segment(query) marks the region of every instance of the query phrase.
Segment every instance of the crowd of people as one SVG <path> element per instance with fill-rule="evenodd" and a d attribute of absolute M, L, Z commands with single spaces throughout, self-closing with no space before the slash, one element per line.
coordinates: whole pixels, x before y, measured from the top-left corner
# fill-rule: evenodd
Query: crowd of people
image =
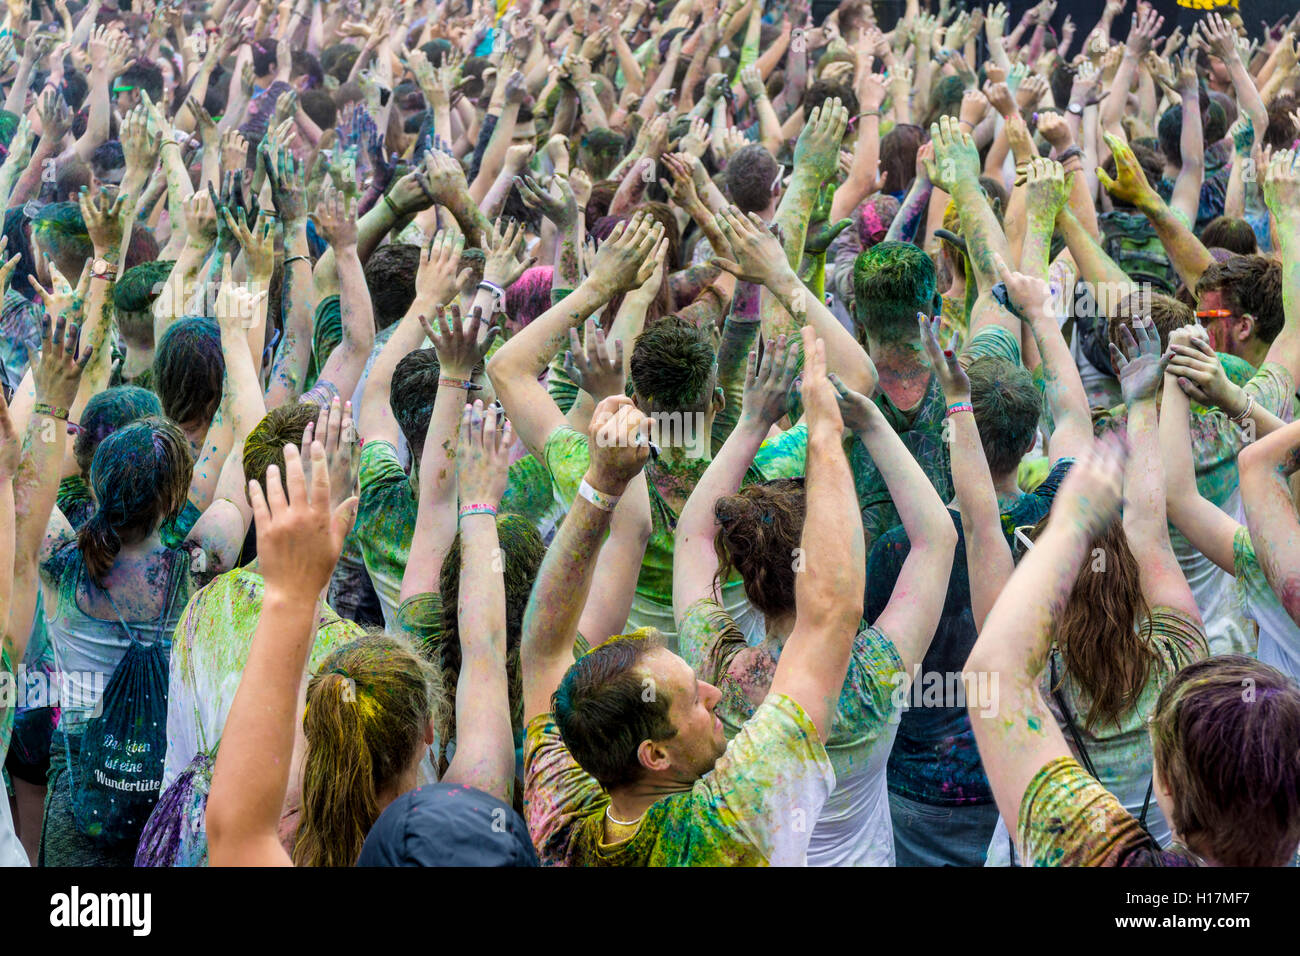
<path fill-rule="evenodd" d="M 23 866 L 1295 865 L 1300 838 L 1300 425 L 1300 18 L 1247 26 L 1232 4 L 1169 23 L 1145 0 L 1109 0 L 1086 11 L 908 2 L 889 15 L 860 0 L 813 13 L 805 0 L 9 0 L 0 43 L 0 195 L 5 207 L 0 322 L 0 758 L 0 863 Z"/>

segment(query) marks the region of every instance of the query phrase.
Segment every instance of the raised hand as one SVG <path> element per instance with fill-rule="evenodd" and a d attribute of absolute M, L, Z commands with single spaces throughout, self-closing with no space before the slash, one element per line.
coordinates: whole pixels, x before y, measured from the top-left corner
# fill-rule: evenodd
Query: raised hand
<path fill-rule="evenodd" d="M 1164 18 L 1152 6 L 1134 13 L 1130 30 L 1125 45 L 1130 55 L 1140 57 L 1150 49 L 1164 22 Z"/>
<path fill-rule="evenodd" d="M 514 441 L 512 427 L 508 420 L 500 419 L 493 408 L 484 409 L 482 401 L 475 401 L 473 406 L 466 404 L 462 414 L 456 458 L 458 492 L 462 506 L 483 504 L 495 509 L 499 504 L 507 485 L 510 454 Z"/>
<path fill-rule="evenodd" d="M 114 198 L 102 192 L 92 195 L 83 186 L 78 196 L 79 207 L 94 249 L 101 254 L 120 247 L 125 227 L 126 204 L 127 196 L 121 192 Z"/>
<path fill-rule="evenodd" d="M 1113 180 L 1102 168 L 1097 170 L 1098 180 L 1112 197 L 1136 206 L 1150 200 L 1155 193 L 1146 179 L 1145 174 L 1133 151 L 1125 141 L 1107 131 L 1103 136 L 1116 161 L 1116 175 Z"/>
<path fill-rule="evenodd" d="M 516 176 L 514 182 L 525 205 L 538 211 L 555 224 L 556 228 L 562 231 L 568 228 L 576 221 L 578 206 L 576 199 L 565 177 L 556 174 L 544 186 L 531 175 Z"/>
<path fill-rule="evenodd" d="M 980 170 L 978 150 L 970 136 L 962 132 L 956 120 L 949 116 L 942 116 L 939 121 L 931 125 L 931 138 L 934 148 L 934 164 L 929 169 L 930 178 L 935 185 L 947 192 L 951 192 L 960 183 L 978 183 Z"/>
<path fill-rule="evenodd" d="M 1113 343 L 1109 346 L 1112 366 L 1116 371 L 1125 403 L 1129 405 L 1142 400 L 1154 399 L 1159 387 L 1169 358 L 1161 355 L 1159 335 L 1150 319 L 1134 318 L 1132 332 L 1127 324 L 1121 324 L 1119 335 L 1124 348 L 1123 352 Z"/>
<path fill-rule="evenodd" d="M 1175 377 L 1180 387 L 1188 396 L 1207 407 L 1218 407 L 1234 417 L 1244 411 L 1247 402 L 1245 392 L 1228 378 L 1220 360 L 1204 329 L 1198 326 L 1184 326 L 1170 332 L 1166 374 Z"/>
<path fill-rule="evenodd" d="M 83 372 L 91 357 L 93 349 L 88 347 L 79 359 L 80 326 L 72 321 L 62 312 L 52 324 L 49 313 L 42 317 L 40 359 L 31 365 L 36 402 L 64 412 L 64 416 L 75 399 Z"/>
<path fill-rule="evenodd" d="M 838 164 L 838 155 L 848 123 L 848 112 L 837 97 L 823 103 L 814 109 L 795 146 L 794 159 L 796 169 L 804 168 L 823 182 L 835 178 Z"/>
<path fill-rule="evenodd" d="M 740 416 L 741 421 L 750 424 L 765 433 L 788 412 L 792 393 L 799 368 L 799 342 L 781 335 L 773 342 L 768 342 L 760 362 L 756 351 L 749 351 Z"/>
<path fill-rule="evenodd" d="M 649 458 L 652 421 L 640 411 L 626 395 L 611 395 L 597 404 L 588 427 L 588 443 L 592 484 L 598 491 L 619 495 L 627 484 L 641 472 Z"/>
<path fill-rule="evenodd" d="M 358 234 L 355 209 L 355 199 L 336 189 L 328 182 L 323 185 L 315 213 L 316 225 L 323 238 L 334 247 L 356 245 Z"/>
<path fill-rule="evenodd" d="M 320 441 L 323 445 L 330 475 L 331 508 L 337 507 L 353 494 L 356 484 L 360 460 L 357 454 L 357 433 L 353 419 L 351 400 L 341 405 L 339 396 L 335 396 L 327 407 L 322 406 L 315 422 L 307 422 L 301 445 L 302 449 L 310 449 L 313 441 Z"/>
<path fill-rule="evenodd" d="M 509 221 L 499 220 L 485 231 L 484 240 L 486 259 L 484 270 L 484 280 L 502 289 L 508 288 L 530 267 L 536 262 L 536 256 L 523 257 L 527 235 L 523 224 L 513 220 Z"/>
<path fill-rule="evenodd" d="M 584 338 L 580 343 L 577 328 L 569 328 L 570 347 L 565 353 L 564 368 L 575 383 L 597 403 L 610 396 L 625 394 L 624 377 L 624 346 L 621 338 L 607 344 L 605 332 L 589 317 L 584 323 Z"/>
<path fill-rule="evenodd" d="M 275 246 L 275 223 L 271 216 L 262 212 L 250 227 L 244 219 L 242 210 L 236 210 L 237 214 L 223 208 L 222 213 L 225 224 L 244 251 L 247 275 L 254 282 L 269 284 L 273 275 L 276 257 Z"/>
<path fill-rule="evenodd" d="M 458 274 L 464 246 L 464 238 L 462 233 L 440 230 L 426 248 L 420 259 L 416 277 L 416 301 L 438 307 L 452 303 L 469 274 L 467 269 Z"/>
<path fill-rule="evenodd" d="M 462 322 L 460 308 L 453 303 L 448 310 L 440 305 L 436 308 L 434 322 L 430 323 L 424 315 L 419 316 L 420 322 L 436 351 L 442 376 L 469 381 L 501 331 L 499 325 L 491 324 L 482 332 L 482 309 L 475 307 L 466 321 Z"/>
<path fill-rule="evenodd" d="M 587 281 L 603 291 L 611 297 L 640 285 L 649 277 L 655 265 L 653 256 L 657 246 L 663 238 L 663 225 L 647 214 L 638 213 L 629 221 L 619 224 L 597 252 Z"/>
<path fill-rule="evenodd" d="M 719 256 L 713 260 L 723 270 L 745 281 L 764 284 L 789 268 L 780 242 L 755 214 L 744 215 L 735 205 L 724 208 L 716 215 L 715 222 L 729 248 L 716 250 Z"/>
<path fill-rule="evenodd" d="M 1049 159 L 1039 158 L 1031 162 L 1026 174 L 1026 184 L 1027 192 L 1026 203 L 1029 214 L 1037 219 L 1051 223 L 1055 222 L 1057 216 L 1067 203 L 1069 198 L 1072 177 L 1066 175 L 1060 163 Z"/>
<path fill-rule="evenodd" d="M 804 372 L 801 385 L 801 395 L 810 442 L 817 436 L 838 438 L 844 430 L 845 422 L 841 412 L 839 395 L 827 373 L 825 341 L 817 337 L 812 326 L 804 326 L 801 330 L 804 359 Z"/>
<path fill-rule="evenodd" d="M 1024 320 L 1043 315 L 1052 315 L 1054 311 L 1051 287 L 1048 282 L 1040 278 L 1011 270 L 999 254 L 994 253 L 993 260 L 994 268 L 1007 291 L 1012 310 L 1016 315 Z"/>
<path fill-rule="evenodd" d="M 921 312 L 917 316 L 922 343 L 932 369 L 939 380 L 946 402 L 950 404 L 970 401 L 970 382 L 966 372 L 961 366 L 956 353 L 950 349 L 943 349 L 939 341 L 940 321 L 938 317 L 928 318 Z"/>
<path fill-rule="evenodd" d="M 249 482 L 248 493 L 256 527 L 259 567 L 268 595 L 288 595 L 313 602 L 328 584 L 355 517 L 357 498 L 352 495 L 332 510 L 330 470 L 323 443 L 315 439 L 310 446 L 311 480 L 309 489 L 298 448 L 290 443 L 284 446 L 285 478 L 282 486 L 279 466 L 272 464 L 267 469 L 265 489 L 255 480 Z"/>

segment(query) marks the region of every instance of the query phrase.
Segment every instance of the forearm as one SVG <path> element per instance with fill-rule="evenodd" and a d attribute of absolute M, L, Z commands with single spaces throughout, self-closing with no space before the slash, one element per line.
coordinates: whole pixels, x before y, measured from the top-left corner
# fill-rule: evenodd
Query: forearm
<path fill-rule="evenodd" d="M 305 232 L 301 225 L 287 224 L 286 231 L 292 237 L 286 248 L 286 257 L 282 275 L 281 306 L 284 327 L 282 339 L 277 348 L 267 391 L 267 405 L 272 408 L 296 399 L 302 392 L 309 365 L 315 303 L 311 294 L 311 266 Z"/>
<path fill-rule="evenodd" d="M 477 175 L 470 187 L 470 196 L 481 202 L 504 163 L 505 155 L 513 136 L 519 104 L 513 103 L 505 106 L 495 126 L 482 158 Z"/>
<path fill-rule="evenodd" d="M 1294 622 L 1300 622 L 1300 525 L 1288 484 L 1288 478 L 1296 457 L 1297 436 L 1300 432 L 1300 423 L 1292 423 L 1279 432 L 1246 446 L 1238 457 L 1241 491 L 1252 544 L 1266 579 Z"/>
<path fill-rule="evenodd" d="M 1166 513 L 1165 477 L 1160 455 L 1156 400 L 1152 397 L 1127 404 L 1127 434 L 1130 448 L 1125 473 L 1125 488 L 1124 529 L 1130 545 L 1140 564 L 1154 552 L 1171 552 Z"/>
<path fill-rule="evenodd" d="M 799 329 L 805 322 L 813 327 L 817 336 L 826 341 L 828 370 L 836 373 L 849 388 L 866 395 L 873 394 L 877 381 L 877 374 L 873 362 L 856 339 L 827 308 L 820 298 L 809 293 L 792 271 L 771 282 L 767 287 L 794 320 L 790 327 L 771 330 L 794 338 L 799 335 Z"/>
<path fill-rule="evenodd" d="M 1171 262 L 1188 288 L 1194 290 L 1201 275 L 1214 263 L 1208 251 L 1182 218 L 1175 214 L 1173 208 L 1164 202 L 1155 191 L 1151 190 L 1139 207 L 1147 217 L 1169 256 Z M 1197 195 L 1199 203 L 1199 185 Z M 1196 218 L 1193 212 L 1192 221 Z"/>
<path fill-rule="evenodd" d="M 1041 357 L 1044 380 L 1044 394 L 1054 425 L 1049 447 L 1051 458 L 1072 457 L 1091 447 L 1093 436 L 1092 420 L 1086 392 L 1083 386 L 1077 365 L 1063 336 L 1055 314 L 1045 309 L 1030 313 L 1028 323 L 1033 340 Z"/>
<path fill-rule="evenodd" d="M 1092 234 L 1086 231 L 1067 208 L 1057 217 L 1057 226 L 1064 236 L 1070 253 L 1079 269 L 1081 278 L 1098 291 L 1098 307 L 1102 309 L 1104 314 L 1110 314 L 1120 299 L 1137 289 L 1128 276 L 1102 249 Z M 1113 298 L 1100 296 L 1101 290 L 1114 290 Z M 1099 300 L 1106 297 L 1105 303 Z"/>
<path fill-rule="evenodd" d="M 876 187 L 875 172 L 879 158 L 879 112 L 872 114 L 864 114 L 858 117 L 858 136 L 853 158 L 847 179 L 836 191 L 832 204 L 830 219 L 834 222 L 851 215 L 857 207 Z"/>
<path fill-rule="evenodd" d="M 89 81 L 89 90 L 87 98 L 89 108 L 85 133 L 76 142 L 76 154 L 85 162 L 90 162 L 96 148 L 109 139 L 110 127 L 110 112 L 109 91 L 112 81 L 106 70 L 99 70 L 92 68 Z"/>
<path fill-rule="evenodd" d="M 988 291 L 999 280 L 993 262 L 994 254 L 1001 255 L 1004 261 L 1012 261 L 1006 238 L 977 180 L 963 180 L 955 184 L 953 195 L 960 215 L 963 235 L 967 243 L 968 259 L 976 275 L 980 292 Z"/>

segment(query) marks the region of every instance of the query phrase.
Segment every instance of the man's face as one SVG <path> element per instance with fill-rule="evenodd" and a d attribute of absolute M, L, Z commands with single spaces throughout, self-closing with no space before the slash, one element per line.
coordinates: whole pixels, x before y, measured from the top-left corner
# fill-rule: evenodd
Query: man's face
<path fill-rule="evenodd" d="M 725 751 L 727 743 L 722 723 L 714 712 L 722 694 L 717 688 L 697 679 L 691 667 L 682 658 L 661 647 L 643 657 L 640 669 L 652 683 L 646 689 L 664 688 L 670 699 L 669 719 L 678 733 L 670 739 L 656 742 L 655 747 L 665 754 L 670 764 L 670 772 L 684 782 L 689 783 L 709 772 Z"/>
<path fill-rule="evenodd" d="M 1211 343 L 1216 351 L 1226 354 L 1239 355 L 1243 349 L 1244 343 L 1242 336 L 1242 317 L 1236 314 L 1232 306 L 1221 291 L 1211 291 L 1200 295 L 1197 317 L 1201 325 L 1207 329 Z"/>
<path fill-rule="evenodd" d="M 129 110 L 140 104 L 141 100 L 138 88 L 132 88 L 119 91 L 116 97 L 116 105 L 119 113 L 125 114 Z"/>

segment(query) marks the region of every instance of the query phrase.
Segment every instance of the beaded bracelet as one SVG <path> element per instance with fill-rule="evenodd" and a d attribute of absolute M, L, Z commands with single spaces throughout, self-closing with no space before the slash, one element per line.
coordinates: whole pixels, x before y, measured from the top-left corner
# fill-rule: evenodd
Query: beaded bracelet
<path fill-rule="evenodd" d="M 440 377 L 437 383 L 439 387 L 447 387 L 463 389 L 468 391 L 481 390 L 483 386 L 473 383 L 472 381 L 447 377 Z"/>
<path fill-rule="evenodd" d="M 495 517 L 497 513 L 496 508 L 485 503 L 472 503 L 462 506 L 459 510 L 459 518 L 463 519 L 470 516 L 477 515 L 489 515 Z"/>
<path fill-rule="evenodd" d="M 969 412 L 973 413 L 973 405 L 969 402 L 959 402 L 948 406 L 946 412 L 945 417 L 950 417 L 955 414 L 963 412 Z"/>
<path fill-rule="evenodd" d="M 33 407 L 34 413 L 48 416 L 57 420 L 67 421 L 69 417 L 69 410 L 64 408 L 57 408 L 45 403 L 35 403 Z"/>

